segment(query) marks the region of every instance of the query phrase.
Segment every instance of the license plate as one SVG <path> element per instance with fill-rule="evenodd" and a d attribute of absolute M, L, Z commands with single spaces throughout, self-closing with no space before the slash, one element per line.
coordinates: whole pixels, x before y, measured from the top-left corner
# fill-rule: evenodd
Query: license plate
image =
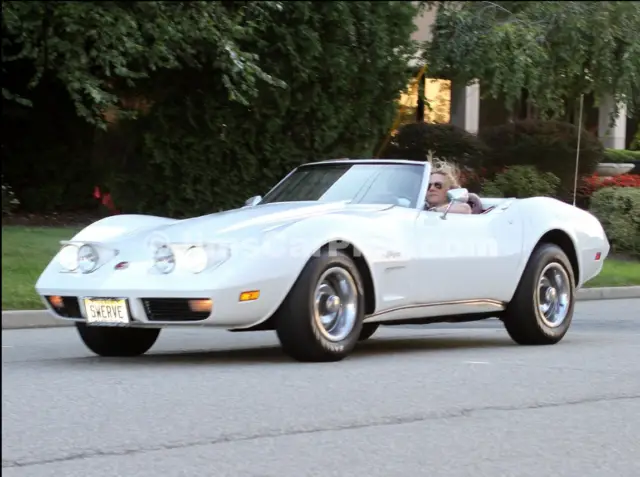
<path fill-rule="evenodd" d="M 84 301 L 86 312 L 87 321 L 89 324 L 112 325 L 128 324 L 130 320 L 128 310 L 126 299 L 93 299 L 85 298 Z"/>

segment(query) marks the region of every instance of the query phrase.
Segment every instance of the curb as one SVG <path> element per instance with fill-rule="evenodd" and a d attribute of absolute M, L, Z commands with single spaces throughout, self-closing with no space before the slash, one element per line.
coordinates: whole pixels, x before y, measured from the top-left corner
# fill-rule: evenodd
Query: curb
<path fill-rule="evenodd" d="M 73 326 L 73 322 L 70 322 L 55 318 L 51 313 L 45 310 L 22 310 L 18 311 L 2 311 L 2 329 L 18 329 L 41 328 L 64 327 Z"/>
<path fill-rule="evenodd" d="M 584 288 L 577 291 L 577 300 L 580 301 L 601 300 L 618 299 L 627 299 L 640 298 L 640 286 L 626 286 L 622 287 L 612 287 L 590 288 Z"/>
<path fill-rule="evenodd" d="M 53 317 L 50 312 L 43 310 L 23 310 L 19 311 L 2 311 L 2 329 L 22 329 L 41 328 L 64 327 L 73 326 L 74 321 L 65 321 Z M 623 287 L 585 288 L 577 291 L 577 301 L 583 301 L 640 298 L 640 286 L 628 286 Z"/>

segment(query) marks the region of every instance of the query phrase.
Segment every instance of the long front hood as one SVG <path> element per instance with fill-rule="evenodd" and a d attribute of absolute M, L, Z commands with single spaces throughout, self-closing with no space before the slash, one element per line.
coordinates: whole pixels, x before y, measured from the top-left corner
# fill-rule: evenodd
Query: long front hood
<path fill-rule="evenodd" d="M 151 241 L 164 241 L 174 243 L 200 243 L 212 240 L 221 240 L 249 238 L 255 237 L 263 232 L 276 227 L 292 224 L 298 221 L 315 216 L 338 213 L 352 215 L 367 216 L 390 207 L 384 204 L 350 204 L 341 202 L 329 203 L 306 202 L 268 204 L 225 211 L 189 219 L 175 221 L 150 228 L 143 228 L 118 238 L 114 241 L 137 242 L 141 240 L 147 243 Z"/>

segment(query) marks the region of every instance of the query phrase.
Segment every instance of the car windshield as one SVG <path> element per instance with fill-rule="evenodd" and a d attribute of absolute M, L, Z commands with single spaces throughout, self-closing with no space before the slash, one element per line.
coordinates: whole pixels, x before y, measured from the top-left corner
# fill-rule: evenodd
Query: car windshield
<path fill-rule="evenodd" d="M 412 208 L 416 207 L 425 166 L 418 164 L 365 163 L 337 163 L 335 164 L 321 164 L 302 166 L 266 195 L 260 204 L 280 202 L 311 201 L 329 202 L 334 201 L 347 201 L 360 204 L 393 204 Z"/>

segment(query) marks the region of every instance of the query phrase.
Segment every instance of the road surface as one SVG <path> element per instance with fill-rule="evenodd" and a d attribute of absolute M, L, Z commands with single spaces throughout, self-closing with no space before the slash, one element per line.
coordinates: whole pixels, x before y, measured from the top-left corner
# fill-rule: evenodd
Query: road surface
<path fill-rule="evenodd" d="M 574 324 L 564 341 L 552 347 L 521 347 L 512 343 L 498 322 L 382 329 L 343 363 L 305 364 L 292 362 L 282 355 L 272 332 L 240 333 L 196 329 L 166 331 L 149 355 L 136 359 L 101 359 L 93 356 L 82 346 L 73 329 L 3 331 L 2 477 L 301 477 L 320 476 L 413 477 L 500 476 L 634 477 L 640 475 L 640 299 L 578 303 Z"/>

